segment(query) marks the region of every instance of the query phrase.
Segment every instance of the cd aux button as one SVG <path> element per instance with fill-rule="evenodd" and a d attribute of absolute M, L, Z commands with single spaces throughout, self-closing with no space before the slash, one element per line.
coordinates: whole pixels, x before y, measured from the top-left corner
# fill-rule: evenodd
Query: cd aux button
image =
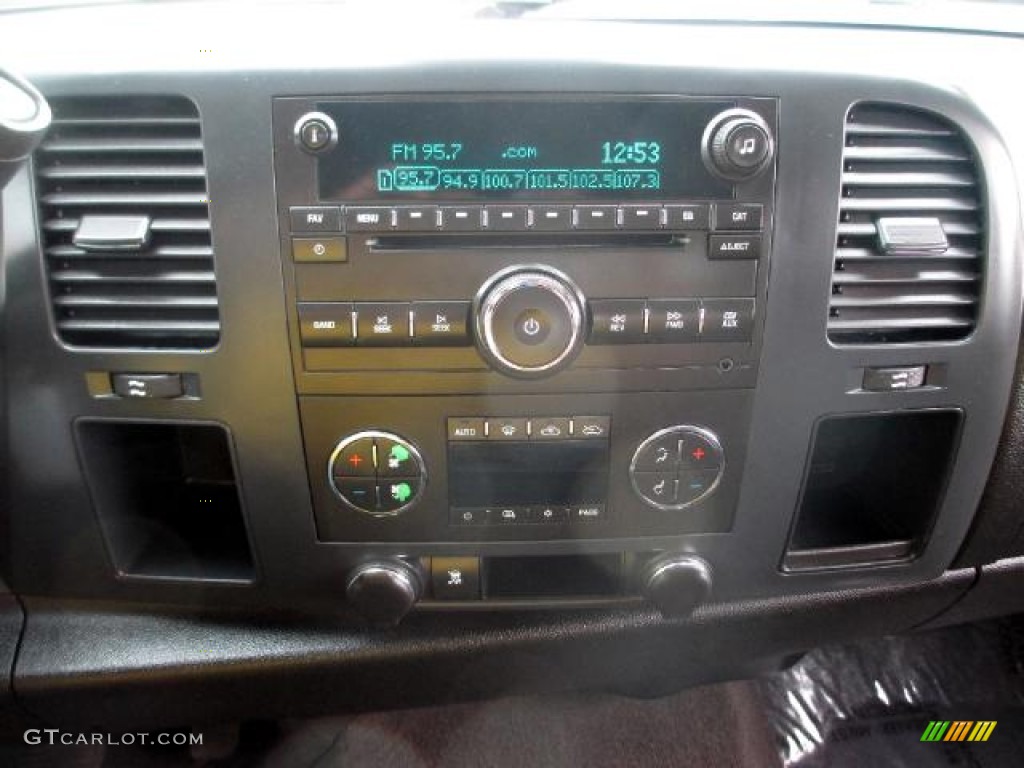
<path fill-rule="evenodd" d="M 702 340 L 711 341 L 729 341 L 750 342 L 752 337 L 755 303 L 753 298 L 706 299 L 702 301 L 703 317 Z"/>

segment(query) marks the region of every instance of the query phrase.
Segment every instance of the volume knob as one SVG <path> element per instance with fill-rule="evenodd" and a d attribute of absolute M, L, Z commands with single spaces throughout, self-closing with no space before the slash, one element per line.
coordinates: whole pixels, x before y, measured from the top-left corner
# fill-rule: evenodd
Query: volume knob
<path fill-rule="evenodd" d="M 755 177 L 767 168 L 774 154 L 774 143 L 769 127 L 762 117 L 751 111 L 742 109 L 731 109 L 718 114 L 708 125 L 704 133 L 702 154 L 706 166 L 717 175 L 730 181 L 744 181 Z"/>
<path fill-rule="evenodd" d="M 475 302 L 474 323 L 480 352 L 494 368 L 510 376 L 521 378 L 537 378 L 553 374 L 570 363 L 579 352 L 584 342 L 586 303 L 581 291 L 567 275 L 544 265 L 524 265 L 510 268 L 494 274 L 482 287 Z"/>

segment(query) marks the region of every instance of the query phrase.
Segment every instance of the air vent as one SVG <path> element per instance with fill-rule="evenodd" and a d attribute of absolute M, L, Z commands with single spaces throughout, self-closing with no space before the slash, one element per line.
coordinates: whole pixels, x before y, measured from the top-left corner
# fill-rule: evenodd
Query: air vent
<path fill-rule="evenodd" d="M 980 297 L 985 243 L 980 176 L 973 153 L 961 133 L 947 121 L 928 112 L 895 105 L 865 104 L 854 106 L 847 118 L 839 219 L 828 327 L 829 339 L 841 344 L 896 343 L 955 340 L 966 336 L 974 329 Z"/>
<path fill-rule="evenodd" d="M 182 97 L 52 98 L 54 118 L 49 134 L 35 155 L 36 182 L 45 259 L 57 331 L 68 344 L 91 347 L 208 349 L 217 343 L 220 331 L 200 120 L 194 103 Z"/>

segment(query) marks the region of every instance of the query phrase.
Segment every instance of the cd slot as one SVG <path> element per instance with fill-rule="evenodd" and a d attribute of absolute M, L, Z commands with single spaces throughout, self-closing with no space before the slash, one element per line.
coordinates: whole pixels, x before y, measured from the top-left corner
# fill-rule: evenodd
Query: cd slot
<path fill-rule="evenodd" d="M 589 234 L 551 233 L 502 233 L 382 235 L 371 237 L 366 240 L 367 249 L 371 252 L 403 252 L 408 251 L 473 249 L 503 247 L 526 248 L 622 248 L 626 247 L 651 248 L 684 248 L 690 241 L 690 237 L 684 234 L 662 233 L 625 233 L 610 232 Z"/>

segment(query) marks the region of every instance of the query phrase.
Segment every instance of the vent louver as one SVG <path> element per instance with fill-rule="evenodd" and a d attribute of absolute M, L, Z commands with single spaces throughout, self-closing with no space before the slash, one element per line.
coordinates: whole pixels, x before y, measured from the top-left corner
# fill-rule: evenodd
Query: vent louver
<path fill-rule="evenodd" d="M 194 103 L 182 97 L 92 97 L 51 99 L 55 120 L 34 158 L 41 233 L 57 331 L 68 344 L 91 347 L 208 349 L 218 342 L 220 330 L 200 120 Z"/>
<path fill-rule="evenodd" d="M 967 141 L 951 123 L 930 113 L 897 105 L 863 104 L 854 106 L 847 117 L 840 208 L 828 328 L 829 338 L 838 343 L 896 343 L 953 340 L 965 337 L 974 329 L 982 284 L 985 245 L 982 188 L 979 169 Z M 886 240 L 890 225 L 910 235 L 908 241 Z"/>

